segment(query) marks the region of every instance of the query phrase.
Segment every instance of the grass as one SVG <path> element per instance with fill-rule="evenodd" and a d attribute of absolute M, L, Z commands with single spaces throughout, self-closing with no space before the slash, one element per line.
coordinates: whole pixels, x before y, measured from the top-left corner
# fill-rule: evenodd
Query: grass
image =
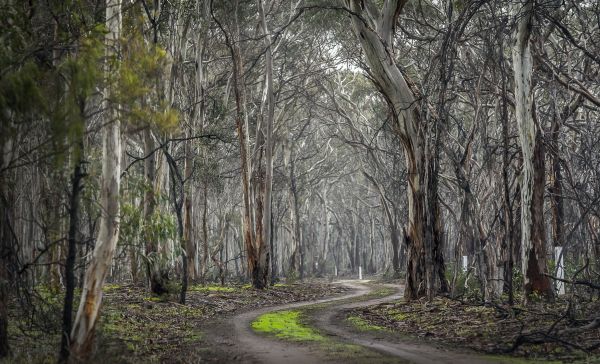
<path fill-rule="evenodd" d="M 315 330 L 301 323 L 300 319 L 301 315 L 300 311 L 280 311 L 264 314 L 260 316 L 254 321 L 252 323 L 252 328 L 256 331 L 274 335 L 279 338 L 295 341 L 325 341 L 325 337 L 320 334 Z"/>

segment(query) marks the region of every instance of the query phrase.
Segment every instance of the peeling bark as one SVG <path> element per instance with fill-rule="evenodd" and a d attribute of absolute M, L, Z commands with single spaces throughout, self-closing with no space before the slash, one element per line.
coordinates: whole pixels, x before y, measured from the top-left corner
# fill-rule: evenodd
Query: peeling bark
<path fill-rule="evenodd" d="M 532 84 L 533 62 L 530 46 L 530 42 L 534 8 L 534 0 L 528 0 L 524 6 L 515 5 L 515 15 L 518 19 L 514 37 L 514 44 L 512 52 L 515 83 L 515 98 L 516 116 L 523 161 L 521 177 L 521 267 L 524 278 L 524 291 L 526 296 L 534 292 L 548 296 L 552 296 L 551 284 L 546 274 L 544 223 L 543 218 L 544 170 L 544 152 L 541 144 L 541 130 L 536 130 Z"/>
<path fill-rule="evenodd" d="M 86 273 L 80 303 L 71 335 L 71 355 L 77 360 L 85 360 L 91 355 L 94 338 L 95 326 L 98 320 L 102 298 L 102 288 L 111 266 L 119 235 L 119 226 L 120 216 L 119 198 L 121 163 L 121 139 L 119 115 L 116 106 L 108 104 L 106 113 L 107 119 L 104 128 L 102 162 L 102 177 L 100 195 L 100 203 L 101 209 L 100 226 L 95 248 Z M 121 27 L 121 0 L 106 0 L 106 20 L 108 32 L 106 36 L 107 46 L 107 58 L 111 57 L 117 46 Z M 112 92 L 109 86 L 106 91 L 109 101 Z"/>
<path fill-rule="evenodd" d="M 404 231 L 404 240 L 407 245 L 407 268 L 405 298 L 411 300 L 427 295 L 431 298 L 435 292 L 448 290 L 444 275 L 444 267 L 437 189 L 436 156 L 428 154 L 422 123 L 426 122 L 420 113 L 418 103 L 419 96 L 415 86 L 407 79 L 394 59 L 392 45 L 395 24 L 406 1 L 402 0 L 386 0 L 380 14 L 376 5 L 369 1 L 347 0 L 346 4 L 353 13 L 351 17 L 353 28 L 360 43 L 370 69 L 368 70 L 377 87 L 387 101 L 394 119 L 394 129 L 400 138 L 405 153 L 408 183 L 407 195 L 408 199 L 408 223 Z"/>

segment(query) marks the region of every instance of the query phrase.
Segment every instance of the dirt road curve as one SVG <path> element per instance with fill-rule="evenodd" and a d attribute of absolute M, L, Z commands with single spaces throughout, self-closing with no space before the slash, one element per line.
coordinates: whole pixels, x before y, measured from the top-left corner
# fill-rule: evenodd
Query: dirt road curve
<path fill-rule="evenodd" d="M 343 310 L 381 303 L 398 299 L 401 295 L 401 288 L 395 294 L 381 298 L 356 301 L 358 297 L 368 295 L 373 289 L 356 281 L 345 281 L 340 283 L 354 289 L 351 294 L 320 300 L 289 304 L 250 311 L 234 316 L 224 323 L 215 325 L 209 331 L 212 340 L 226 356 L 221 356 L 219 361 L 251 363 L 283 363 L 287 364 L 298 363 L 318 363 L 325 360 L 317 345 L 305 345 L 267 337 L 255 333 L 250 326 L 252 321 L 262 314 L 275 311 L 294 309 L 329 302 L 336 302 L 322 309 L 312 310 L 311 320 L 320 331 L 344 343 L 351 343 L 371 349 L 404 363 L 499 363 L 499 360 L 487 361 L 476 355 L 440 349 L 431 345 L 412 341 L 393 339 L 377 333 L 361 333 L 351 330 L 339 321 L 339 316 Z M 327 363 L 336 362 L 336 359 L 327 359 Z M 344 358 L 343 363 L 348 363 L 348 358 Z M 356 362 L 363 362 L 360 358 L 356 358 Z"/>
<path fill-rule="evenodd" d="M 400 289 L 396 294 L 382 298 L 337 305 L 318 312 L 314 317 L 314 322 L 316 327 L 323 331 L 336 336 L 347 342 L 369 348 L 398 358 L 403 362 L 407 362 L 419 364 L 434 363 L 478 364 L 483 363 L 491 363 L 483 358 L 472 354 L 462 353 L 440 349 L 428 344 L 395 340 L 391 340 L 383 335 L 375 333 L 358 333 L 350 330 L 339 324 L 340 320 L 338 316 L 343 310 L 356 308 L 378 304 L 398 299 L 402 297 L 402 292 Z M 365 287 L 359 284 L 349 282 L 345 284 L 364 291 Z M 496 359 L 493 363 L 499 363 Z"/>

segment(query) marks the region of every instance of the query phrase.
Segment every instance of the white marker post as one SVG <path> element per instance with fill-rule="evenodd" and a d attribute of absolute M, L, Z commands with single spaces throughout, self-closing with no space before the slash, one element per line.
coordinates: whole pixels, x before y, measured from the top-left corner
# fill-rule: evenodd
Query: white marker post
<path fill-rule="evenodd" d="M 564 265 L 563 248 L 560 246 L 555 246 L 555 251 L 556 273 L 558 279 L 564 279 Z M 563 281 L 557 280 L 556 284 L 556 288 L 559 295 L 565 295 L 565 286 Z"/>
<path fill-rule="evenodd" d="M 359 280 L 362 280 L 363 279 L 362 274 L 362 268 L 363 267 L 359 266 Z"/>
<path fill-rule="evenodd" d="M 466 272 L 468 269 L 468 256 L 462 256 L 462 268 L 463 272 Z"/>

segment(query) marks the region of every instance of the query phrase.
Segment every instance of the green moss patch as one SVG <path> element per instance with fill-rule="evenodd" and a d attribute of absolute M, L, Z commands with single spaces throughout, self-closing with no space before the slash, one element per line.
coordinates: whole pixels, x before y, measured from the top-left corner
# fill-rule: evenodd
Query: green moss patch
<path fill-rule="evenodd" d="M 313 329 L 301 323 L 300 319 L 301 315 L 300 311 L 279 311 L 261 315 L 256 320 L 252 322 L 252 327 L 255 331 L 262 332 L 274 335 L 280 338 L 296 341 L 324 341 L 326 338 Z"/>
<path fill-rule="evenodd" d="M 319 332 L 303 323 L 303 312 L 290 310 L 288 311 L 279 311 L 261 315 L 256 320 L 252 322 L 252 327 L 255 331 L 273 335 L 279 338 L 296 342 L 305 342 L 315 344 L 327 360 L 332 360 L 344 362 L 348 361 L 361 364 L 375 362 L 383 364 L 392 363 L 398 363 L 397 358 L 389 357 L 361 346 L 336 341 L 328 337 L 323 336 Z"/>
<path fill-rule="evenodd" d="M 204 292 L 233 292 L 237 290 L 233 287 L 224 286 L 212 285 L 203 286 L 201 285 L 194 285 L 189 288 L 189 291 Z"/>
<path fill-rule="evenodd" d="M 108 292 L 116 290 L 122 287 L 118 284 L 105 284 L 103 287 L 103 291 L 106 292 Z"/>

